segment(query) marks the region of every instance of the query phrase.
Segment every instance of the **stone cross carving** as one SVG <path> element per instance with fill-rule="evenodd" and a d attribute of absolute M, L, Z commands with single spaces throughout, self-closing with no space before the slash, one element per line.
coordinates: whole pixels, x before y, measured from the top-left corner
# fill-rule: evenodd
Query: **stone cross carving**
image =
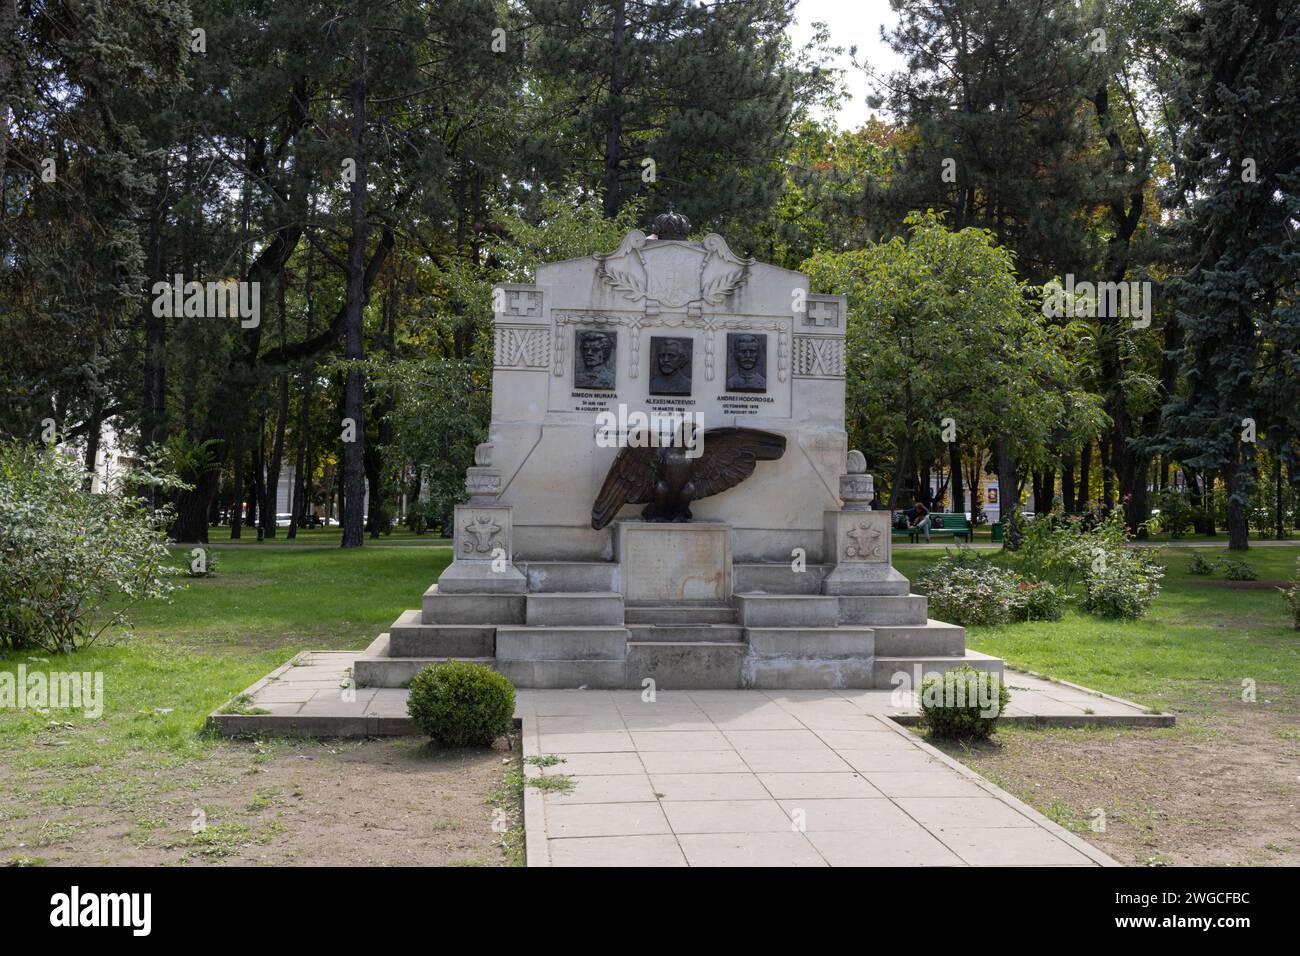
<path fill-rule="evenodd" d="M 837 302 L 830 302 L 823 300 L 813 300 L 808 303 L 805 325 L 811 325 L 819 327 L 833 326 L 838 328 L 839 320 L 839 306 Z"/>
<path fill-rule="evenodd" d="M 525 290 L 511 290 L 508 294 L 507 310 L 511 315 L 526 316 L 540 316 L 539 296 L 536 292 Z"/>

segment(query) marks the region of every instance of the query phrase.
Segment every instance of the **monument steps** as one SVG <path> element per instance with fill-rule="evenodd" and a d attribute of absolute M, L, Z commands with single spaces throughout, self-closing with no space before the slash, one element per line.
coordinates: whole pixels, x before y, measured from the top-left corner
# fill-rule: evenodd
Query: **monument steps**
<path fill-rule="evenodd" d="M 405 688 L 420 671 L 430 666 L 446 663 L 450 660 L 467 661 L 494 668 L 496 661 L 492 656 L 438 656 L 390 657 L 390 634 L 381 634 L 367 649 L 364 655 L 355 659 L 353 665 L 353 678 L 358 688 Z"/>
<path fill-rule="evenodd" d="M 495 654 L 495 628 L 490 625 L 468 624 L 424 624 L 421 610 L 407 610 L 389 628 L 389 654 L 395 657 L 491 657 Z"/>
<path fill-rule="evenodd" d="M 605 625 L 557 626 L 501 626 L 496 629 L 496 660 L 551 662 L 557 661 L 622 660 L 625 656 L 629 631 L 620 624 L 616 626 Z"/>
<path fill-rule="evenodd" d="M 628 624 L 629 641 L 647 643 L 683 643 L 687 642 L 740 643 L 744 641 L 744 629 L 736 624 Z"/>
<path fill-rule="evenodd" d="M 910 594 L 906 595 L 883 595 L 839 596 L 840 623 L 873 626 L 912 625 L 925 625 L 928 620 L 928 599 L 923 595 Z"/>
<path fill-rule="evenodd" d="M 772 563 L 738 563 L 733 564 L 733 589 L 737 592 L 764 592 L 774 594 L 820 594 L 823 581 L 834 565 L 807 564 L 803 571 L 794 571 L 790 562 Z"/>
<path fill-rule="evenodd" d="M 897 686 L 897 675 L 906 673 L 906 687 L 914 691 L 926 677 L 941 674 L 964 664 L 976 669 L 995 673 L 1000 680 L 1003 676 L 1004 664 L 1002 659 L 967 649 L 961 656 L 888 656 L 875 658 L 875 676 L 874 687 L 879 688 L 891 688 Z"/>
<path fill-rule="evenodd" d="M 546 561 L 526 561 L 516 560 L 516 564 L 526 575 L 529 592 L 613 592 L 619 590 L 619 565 L 614 562 Z"/>
<path fill-rule="evenodd" d="M 438 585 L 434 584 L 424 592 L 422 603 L 422 624 L 523 624 L 525 620 L 526 594 L 472 593 L 439 593 Z"/>
<path fill-rule="evenodd" d="M 885 657 L 930 656 L 961 657 L 965 652 L 965 627 L 930 619 L 921 624 L 909 625 L 879 625 L 874 627 L 876 653 Z"/>
<path fill-rule="evenodd" d="M 753 658 L 804 660 L 861 659 L 869 665 L 875 651 L 875 636 L 871 628 L 830 626 L 826 627 L 745 627 L 746 637 Z"/>
<path fill-rule="evenodd" d="M 737 607 L 739 623 L 747 627 L 834 627 L 839 623 L 840 615 L 839 599 L 833 596 L 793 594 L 772 594 L 752 592 L 734 594 L 733 599 Z"/>
<path fill-rule="evenodd" d="M 668 625 L 734 624 L 737 620 L 737 612 L 734 607 L 718 605 L 678 605 L 642 606 L 626 606 L 625 611 L 625 624 L 645 624 Z"/>
<path fill-rule="evenodd" d="M 525 621 L 530 626 L 552 627 L 561 626 L 621 626 L 624 622 L 624 600 L 620 592 L 545 592 L 529 593 L 525 599 Z"/>

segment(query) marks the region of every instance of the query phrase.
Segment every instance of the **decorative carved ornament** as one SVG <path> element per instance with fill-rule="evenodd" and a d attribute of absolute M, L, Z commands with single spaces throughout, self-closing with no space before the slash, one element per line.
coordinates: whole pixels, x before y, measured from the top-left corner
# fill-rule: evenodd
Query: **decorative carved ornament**
<path fill-rule="evenodd" d="M 755 260 L 736 257 L 720 235 L 709 233 L 700 243 L 678 240 L 647 241 L 647 235 L 639 230 L 631 230 L 613 253 L 595 255 L 598 274 L 608 286 L 633 302 L 644 302 L 648 305 L 672 309 L 700 303 L 717 305 L 743 285 Z"/>
<path fill-rule="evenodd" d="M 794 335 L 794 351 L 793 374 L 797 377 L 824 378 L 842 378 L 845 373 L 845 344 L 843 340 L 834 337 L 803 335 Z"/>
<path fill-rule="evenodd" d="M 494 366 L 500 368 L 545 369 L 549 363 L 550 341 L 550 331 L 547 327 L 497 325 L 495 329 L 494 350 Z"/>
<path fill-rule="evenodd" d="M 843 550 L 843 558 L 853 560 L 883 560 L 885 556 L 884 545 L 885 545 L 884 534 L 878 523 L 859 522 L 854 524 L 846 533 L 847 540 Z"/>
<path fill-rule="evenodd" d="M 464 554 L 490 555 L 494 548 L 500 547 L 500 535 L 503 529 L 493 518 L 491 513 L 470 513 L 468 520 L 462 527 L 463 535 L 460 551 Z"/>

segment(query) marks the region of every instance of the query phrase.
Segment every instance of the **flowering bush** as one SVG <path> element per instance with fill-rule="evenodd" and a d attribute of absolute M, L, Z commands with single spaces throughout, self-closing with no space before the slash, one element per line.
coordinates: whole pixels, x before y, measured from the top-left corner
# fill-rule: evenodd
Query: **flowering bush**
<path fill-rule="evenodd" d="M 175 587 L 167 578 L 180 570 L 171 565 L 163 530 L 169 518 L 168 510 L 150 511 L 142 501 L 128 495 L 96 494 L 85 490 L 87 476 L 80 464 L 55 450 L 16 443 L 0 444 L 0 648 L 39 648 L 52 653 L 68 652 L 93 642 L 109 627 L 130 628 L 129 609 L 142 599 L 164 595 Z M 179 484 L 171 475 L 147 475 L 145 480 L 169 488 Z"/>
<path fill-rule="evenodd" d="M 1025 620 L 1059 620 L 1063 613 L 1065 597 L 1062 591 L 1050 583 L 1022 577 L 1015 572 L 1002 568 L 966 549 L 960 549 L 926 568 L 916 579 L 916 589 L 928 597 L 930 614 L 939 619 L 962 625 L 996 625 Z"/>

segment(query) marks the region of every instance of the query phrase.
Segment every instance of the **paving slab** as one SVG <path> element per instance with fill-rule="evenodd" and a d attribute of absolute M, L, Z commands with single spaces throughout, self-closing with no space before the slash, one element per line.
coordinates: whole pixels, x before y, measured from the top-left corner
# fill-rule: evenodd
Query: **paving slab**
<path fill-rule="evenodd" d="M 525 777 L 569 776 L 575 785 L 567 792 L 525 786 L 525 852 L 529 866 L 1114 866 L 1114 860 L 961 765 L 902 726 L 917 717 L 916 697 L 888 690 L 672 691 L 647 701 L 640 691 L 520 690 L 516 700 L 525 756 L 556 755 L 558 762 L 549 766 L 525 765 Z M 209 724 L 224 733 L 372 736 L 415 733 L 402 688 L 356 688 L 350 683 L 354 652 L 304 652 L 246 690 L 235 703 L 209 716 Z M 1007 671 L 1013 698 L 1008 721 L 1060 726 L 1105 725 L 1168 726 L 1173 716 L 1147 713 L 1136 704 L 1036 675 Z"/>
<path fill-rule="evenodd" d="M 755 691 L 683 693 L 664 704 L 669 725 L 689 713 L 692 729 L 629 730 L 626 749 L 571 752 L 542 772 L 572 776 L 576 789 L 555 795 L 526 799 L 525 824 L 529 865 L 760 866 L 1114 866 L 1114 860 L 977 775 L 877 711 L 881 699 L 852 692 L 769 692 Z M 546 734 L 527 690 L 519 692 L 525 756 L 545 755 L 547 740 L 614 739 L 609 732 Z M 626 715 L 637 714 L 642 727 L 657 705 L 619 692 L 571 691 L 610 702 Z"/>

